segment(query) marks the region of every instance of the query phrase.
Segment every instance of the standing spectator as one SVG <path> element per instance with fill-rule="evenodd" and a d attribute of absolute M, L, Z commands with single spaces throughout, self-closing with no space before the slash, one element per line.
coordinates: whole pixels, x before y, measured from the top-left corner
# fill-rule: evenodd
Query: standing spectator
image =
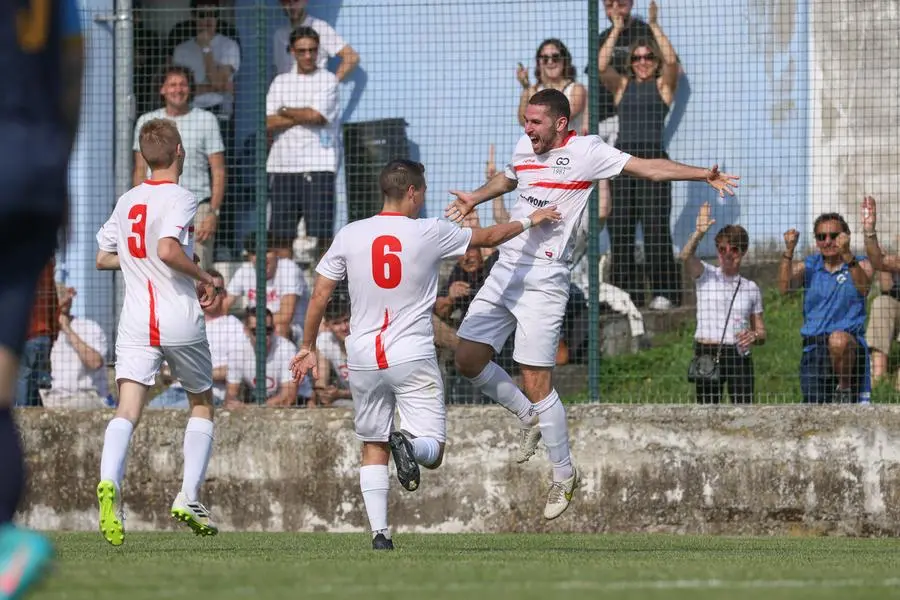
<path fill-rule="evenodd" d="M 749 246 L 749 234 L 740 225 L 727 225 L 719 230 L 715 236 L 719 265 L 715 267 L 695 257 L 697 246 L 715 222 L 710 216 L 710 204 L 704 202 L 696 219 L 696 228 L 681 253 L 680 258 L 695 284 L 697 299 L 696 316 L 697 326 L 694 338 L 694 356 L 708 355 L 719 357 L 720 380 L 714 383 L 702 380 L 696 382 L 696 402 L 703 404 L 719 404 L 726 383 L 732 403 L 752 403 L 754 395 L 754 369 L 750 349 L 752 345 L 762 345 L 766 339 L 761 292 L 756 283 L 741 276 L 740 268 Z"/>
<path fill-rule="evenodd" d="M 59 324 L 58 320 L 59 300 L 54 279 L 55 259 L 51 258 L 42 271 L 39 278 L 27 336 L 19 367 L 15 402 L 15 406 L 41 406 L 40 390 L 51 388 L 51 348 L 59 333 Z"/>
<path fill-rule="evenodd" d="M 308 0 L 279 0 L 290 24 L 277 29 L 273 37 L 273 63 L 277 74 L 287 73 L 296 68 L 296 62 L 290 40 L 292 31 L 302 27 L 310 28 L 318 34 L 321 46 L 317 59 L 317 66 L 324 71 L 329 58 L 336 55 L 341 61 L 335 74 L 338 81 L 342 81 L 352 72 L 359 62 L 359 56 L 355 50 L 341 38 L 337 32 L 327 23 L 308 14 L 307 10 Z"/>
<path fill-rule="evenodd" d="M 525 122 L 524 112 L 529 99 L 538 91 L 549 88 L 557 89 L 565 94 L 570 104 L 571 116 L 568 127 L 581 135 L 587 134 L 587 127 L 582 118 L 587 104 L 587 92 L 583 85 L 576 81 L 576 70 L 572 63 L 571 54 L 563 42 L 554 38 L 543 41 L 535 54 L 535 84 L 531 85 L 526 68 L 520 62 L 517 72 L 517 79 L 523 88 L 517 112 L 518 122 L 524 126 Z"/>
<path fill-rule="evenodd" d="M 319 35 L 310 27 L 300 27 L 291 33 L 289 42 L 296 61 L 296 70 L 276 76 L 269 89 L 266 100 L 266 130 L 275 136 L 266 164 L 271 184 L 271 222 L 270 227 L 281 256 L 289 256 L 300 218 L 305 218 L 307 236 L 317 238 L 319 257 L 330 244 L 333 234 L 335 191 L 335 174 L 337 167 L 336 141 L 339 134 L 338 82 L 335 75 L 317 66 Z"/>
<path fill-rule="evenodd" d="M 669 158 L 662 145 L 665 119 L 674 100 L 678 77 L 678 65 L 675 52 L 657 21 L 658 10 L 654 1 L 650 3 L 650 28 L 653 38 L 635 40 L 630 46 L 630 70 L 628 75 L 620 75 L 611 64 L 616 45 L 625 28 L 623 16 L 614 15 L 614 25 L 600 52 L 598 66 L 603 84 L 612 94 L 619 117 L 619 130 L 616 147 L 635 157 L 648 159 Z M 611 182 L 612 206 L 608 227 L 612 256 L 612 283 L 630 294 L 636 305 L 644 306 L 644 277 L 634 259 L 636 231 L 638 223 L 642 225 L 647 270 L 652 298 L 649 308 L 663 311 L 681 303 L 681 277 L 674 260 L 671 232 L 671 182 L 645 180 L 624 175 Z"/>
<path fill-rule="evenodd" d="M 814 233 L 818 252 L 801 261 L 792 261 L 799 238 L 797 229 L 789 229 L 784 235 L 786 249 L 779 266 L 779 290 L 784 295 L 800 284 L 804 292 L 803 311 L 804 321 L 801 330 L 803 352 L 800 367 L 800 379 L 804 402 L 811 403 L 868 401 L 870 396 L 868 349 L 864 335 L 866 316 L 866 299 L 874 269 L 867 258 L 854 256 L 850 250 L 850 228 L 839 213 L 825 213 L 814 221 Z"/>
<path fill-rule="evenodd" d="M 199 259 L 201 268 L 207 270 L 212 266 L 214 238 L 225 193 L 225 175 L 224 146 L 217 119 L 208 111 L 190 106 L 191 88 L 191 74 L 185 67 L 174 66 L 165 71 L 160 94 L 164 101 L 164 107 L 142 115 L 135 125 L 133 186 L 139 186 L 148 174 L 148 166 L 140 150 L 140 131 L 144 124 L 153 119 L 164 118 L 174 121 L 180 134 L 185 154 L 183 171 L 178 183 L 193 194 L 199 200 L 195 222 L 194 251 Z"/>
<path fill-rule="evenodd" d="M 278 258 L 268 237 L 266 257 L 266 308 L 273 312 L 275 333 L 280 336 L 291 339 L 302 339 L 302 329 L 309 297 L 308 285 L 300 268 L 288 258 Z M 256 232 L 252 232 L 248 237 L 246 245 L 247 261 L 234 274 L 227 287 L 228 297 L 225 303 L 226 312 L 230 311 L 237 299 L 243 299 L 243 308 L 257 305 L 256 252 Z"/>
<path fill-rule="evenodd" d="M 349 407 L 353 406 L 349 383 L 349 370 L 347 364 L 346 340 L 350 332 L 350 306 L 349 293 L 344 283 L 339 285 L 325 309 L 323 322 L 324 327 L 317 337 L 316 344 L 318 351 L 318 377 L 314 384 L 315 402 L 318 406 Z"/>
<path fill-rule="evenodd" d="M 61 334 L 53 345 L 50 356 L 52 387 L 41 392 L 42 401 L 45 408 L 101 408 L 112 405 L 112 399 L 109 394 L 107 374 L 105 364 L 109 349 L 107 336 L 100 325 L 91 319 L 72 317 L 72 304 L 77 294 L 75 288 L 66 288 L 60 305 L 58 320 Z"/>

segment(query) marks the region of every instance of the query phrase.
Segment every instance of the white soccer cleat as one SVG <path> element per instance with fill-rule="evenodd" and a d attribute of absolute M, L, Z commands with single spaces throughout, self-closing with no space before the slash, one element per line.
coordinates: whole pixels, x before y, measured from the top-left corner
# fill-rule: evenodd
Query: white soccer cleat
<path fill-rule="evenodd" d="M 567 509 L 572 499 L 575 489 L 579 486 L 580 480 L 579 474 L 574 464 L 572 468 L 573 472 L 572 477 L 560 482 L 552 482 L 548 493 L 548 497 L 544 512 L 545 519 L 550 520 L 557 518 Z"/>
<path fill-rule="evenodd" d="M 192 529 L 195 534 L 199 536 L 213 536 L 218 533 L 218 529 L 210 519 L 209 512 L 203 504 L 198 501 L 189 501 L 183 492 L 179 492 L 171 508 L 171 514 L 174 519 L 185 524 Z"/>
<path fill-rule="evenodd" d="M 535 414 L 530 425 L 521 429 L 520 436 L 520 443 L 516 457 L 516 462 L 521 464 L 528 461 L 535 453 L 539 442 L 542 436 L 537 415 Z"/>

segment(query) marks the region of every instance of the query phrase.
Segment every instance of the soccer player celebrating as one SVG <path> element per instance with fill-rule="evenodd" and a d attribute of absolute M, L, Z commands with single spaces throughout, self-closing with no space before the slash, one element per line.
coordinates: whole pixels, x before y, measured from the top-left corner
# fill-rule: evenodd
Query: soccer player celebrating
<path fill-rule="evenodd" d="M 215 287 L 215 279 L 193 261 L 193 225 L 198 203 L 191 193 L 177 184 L 186 156 L 174 121 L 155 118 L 142 126 L 139 136 L 140 150 L 151 171 L 150 179 L 121 196 L 111 216 L 98 233 L 97 269 L 121 269 L 125 284 L 125 300 L 120 316 L 116 347 L 116 378 L 119 390 L 119 405 L 105 433 L 101 464 L 101 480 L 97 488 L 100 528 L 106 540 L 115 547 L 124 541 L 121 487 L 131 435 L 141 416 L 148 392 L 164 359 L 185 390 L 192 409 L 184 437 L 184 468 L 182 488 L 171 508 L 172 517 L 186 524 L 198 535 L 214 535 L 218 532 L 198 497 L 211 452 L 213 430 L 212 363 L 201 307 L 209 306 L 221 290 Z"/>
<path fill-rule="evenodd" d="M 458 223 L 480 203 L 516 190 L 519 197 L 510 214 L 513 220 L 535 207 L 556 205 L 563 217 L 556 226 L 533 229 L 501 246 L 499 259 L 471 304 L 458 332 L 460 343 L 456 352 L 456 368 L 477 388 L 516 415 L 522 424 L 522 438 L 516 461 L 525 462 L 534 454 L 537 444 L 542 437 L 554 471 L 544 513 L 546 519 L 555 519 L 567 509 L 580 477 L 570 457 L 566 412 L 550 381 L 568 296 L 570 273 L 569 267 L 575 236 L 595 180 L 609 179 L 623 173 L 656 181 L 681 180 L 705 181 L 721 194 L 732 194 L 738 177 L 719 172 L 716 166 L 706 169 L 681 164 L 665 159 L 638 159 L 608 146 L 598 135 L 578 136 L 568 128 L 570 108 L 564 93 L 549 88 L 532 95 L 525 110 L 525 135 L 519 140 L 505 172 L 497 174 L 474 192 L 451 191 L 456 197 L 447 208 L 446 215 Z M 518 389 L 509 375 L 491 359 L 515 329 L 514 359 L 521 365 L 524 394 Z"/>
<path fill-rule="evenodd" d="M 387 514 L 389 481 L 388 466 L 389 451 L 393 456 L 400 484 L 410 492 L 419 488 L 419 465 L 435 470 L 443 459 L 446 424 L 441 375 L 436 359 L 431 312 L 436 299 L 440 264 L 443 259 L 461 256 L 470 248 L 492 247 L 511 239 L 530 228 L 542 231 L 554 227 L 560 216 L 553 206 L 542 208 L 499 225 L 473 230 L 435 219 L 416 219 L 425 201 L 424 165 L 408 160 L 393 160 L 380 173 L 380 186 L 384 196 L 383 212 L 373 217 L 351 223 L 341 229 L 317 267 L 318 275 L 306 315 L 303 343 L 290 365 L 296 379 L 302 381 L 310 371 L 318 378 L 318 361 L 315 343 L 328 300 L 339 282 L 347 277 L 351 307 L 350 336 L 345 340 L 356 435 L 363 442 L 360 484 L 373 536 L 373 549 L 393 549 Z M 404 430 L 391 432 L 396 407 L 399 411 Z"/>

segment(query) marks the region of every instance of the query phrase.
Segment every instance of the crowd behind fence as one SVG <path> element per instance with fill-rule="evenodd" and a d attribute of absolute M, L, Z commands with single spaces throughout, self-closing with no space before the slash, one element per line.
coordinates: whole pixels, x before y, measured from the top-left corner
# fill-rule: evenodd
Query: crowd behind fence
<path fill-rule="evenodd" d="M 636 402 L 895 402 L 900 377 L 893 343 L 900 327 L 900 259 L 895 252 L 897 160 L 883 136 L 895 137 L 900 103 L 893 94 L 867 95 L 872 71 L 857 54 L 839 55 L 832 42 L 840 36 L 866 41 L 877 55 L 896 45 L 897 15 L 829 0 L 802 4 L 625 0 L 538 2 L 310 3 L 292 0 L 265 7 L 215 0 L 191 0 L 190 7 L 155 1 L 123 10 L 114 45 L 88 43 L 88 63 L 96 69 L 118 67 L 114 91 L 86 85 L 85 105 L 104 110 L 115 129 L 82 128 L 78 153 L 96 169 L 116 172 L 104 193 L 88 196 L 73 188 L 73 218 L 82 230 L 45 270 L 20 380 L 18 404 L 54 407 L 114 406 L 113 350 L 122 283 L 115 275 L 79 290 L 70 276 L 95 249 L 93 237 L 121 190 L 144 180 L 148 169 L 137 148 L 137 131 L 149 118 L 171 118 L 178 126 L 187 156 L 181 182 L 201 202 L 194 225 L 198 261 L 218 278 L 228 293 L 205 311 L 214 364 L 216 402 L 233 409 L 249 403 L 305 407 L 350 405 L 344 340 L 349 332 L 350 303 L 339 289 L 320 334 L 320 378 L 298 386 L 291 382 L 287 364 L 300 340 L 316 262 L 341 225 L 379 212 L 378 172 L 391 157 L 422 160 L 429 181 L 427 216 L 440 217 L 450 189 L 472 189 L 503 168 L 520 133 L 524 107 L 532 93 L 549 86 L 564 91 L 572 110 L 570 126 L 578 135 L 595 134 L 633 156 L 720 166 L 743 177 L 736 199 L 718 199 L 696 184 L 653 183 L 623 176 L 597 183 L 593 209 L 581 224 L 556 372 L 557 386 L 569 401 Z M 432 318 L 448 403 L 486 402 L 452 366 L 457 327 L 498 256 L 492 250 L 473 250 L 444 268 Z M 165 372 L 157 382 L 151 407 L 187 407 L 186 392 Z M 483 206 L 464 226 L 478 227 L 504 221 L 517 198 L 510 194 Z M 497 361 L 516 374 L 509 343 Z M 82 20 L 97 24 L 101 13 L 86 8 Z"/>

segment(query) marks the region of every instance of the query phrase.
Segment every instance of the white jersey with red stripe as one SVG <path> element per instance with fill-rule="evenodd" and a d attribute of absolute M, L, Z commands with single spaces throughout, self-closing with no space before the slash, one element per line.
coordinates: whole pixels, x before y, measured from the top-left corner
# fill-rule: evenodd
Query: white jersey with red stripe
<path fill-rule="evenodd" d="M 206 340 L 203 312 L 197 297 L 195 282 L 191 277 L 173 270 L 157 256 L 158 240 L 168 237 L 177 239 L 188 256 L 193 257 L 193 223 L 198 203 L 190 192 L 175 183 L 149 180 L 121 195 L 109 219 L 96 235 L 99 247 L 102 251 L 117 253 L 125 285 L 125 298 L 119 320 L 117 346 L 185 346 Z"/>
<path fill-rule="evenodd" d="M 612 178 L 620 174 L 631 156 L 608 145 L 597 135 L 578 136 L 571 130 L 563 145 L 540 155 L 534 153 L 531 142 L 527 135 L 523 135 L 516 145 L 512 159 L 505 169 L 505 177 L 518 181 L 517 198 L 510 212 L 510 219 L 526 217 L 537 209 L 555 205 L 562 216 L 559 222 L 532 228 L 500 246 L 500 260 L 520 265 L 567 263 L 571 260 L 579 224 L 584 215 L 595 180 Z"/>
<path fill-rule="evenodd" d="M 352 370 L 377 370 L 417 360 L 435 357 L 434 336 L 431 315 L 437 295 L 440 264 L 443 259 L 461 256 L 466 252 L 473 232 L 449 222 L 436 219 L 412 219 L 396 213 L 382 213 L 373 217 L 348 224 L 337 233 L 331 246 L 317 266 L 317 272 L 328 279 L 339 281 L 347 277 L 351 304 L 350 334 L 345 342 L 348 368 Z"/>

